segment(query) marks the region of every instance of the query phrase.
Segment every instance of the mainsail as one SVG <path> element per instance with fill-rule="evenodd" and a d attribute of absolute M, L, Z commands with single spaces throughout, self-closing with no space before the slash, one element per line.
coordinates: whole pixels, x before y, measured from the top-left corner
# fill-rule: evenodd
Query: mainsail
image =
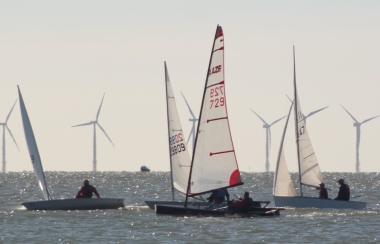
<path fill-rule="evenodd" d="M 187 181 L 188 181 L 190 165 L 191 163 L 189 153 L 187 149 L 186 141 L 185 141 L 177 109 L 175 99 L 167 69 L 166 62 L 165 63 L 165 76 L 167 108 L 168 133 L 169 137 L 169 151 L 171 166 L 172 183 L 172 187 L 181 193 L 186 194 Z"/>
<path fill-rule="evenodd" d="M 290 176 L 285 158 L 283 144 L 284 146 L 284 141 L 286 133 L 288 123 L 291 113 L 291 111 L 293 104 L 292 102 L 287 118 L 282 137 L 278 156 L 276 170 L 274 174 L 274 178 L 273 195 L 276 196 L 296 196 L 296 192 Z"/>
<path fill-rule="evenodd" d="M 35 173 L 38 181 L 39 186 L 44 196 L 45 200 L 48 200 L 53 199 L 52 198 L 48 190 L 46 181 L 42 165 L 41 160 L 36 142 L 30 121 L 27 112 L 21 93 L 19 88 L 18 86 L 19 99 L 20 103 L 20 107 L 25 136 L 29 152 L 34 170 Z"/>
<path fill-rule="evenodd" d="M 294 109 L 295 119 L 295 129 L 297 144 L 297 149 L 299 166 L 300 180 L 301 185 L 305 185 L 314 187 L 318 187 L 320 183 L 324 182 L 323 178 L 316 156 L 310 140 L 307 128 L 301 108 L 300 101 L 298 97 L 296 82 L 295 54 L 295 49 L 293 46 L 294 70 L 294 93 L 295 105 Z"/>
<path fill-rule="evenodd" d="M 210 59 L 204 91 L 197 132 L 195 145 L 195 149 L 193 153 L 189 184 L 188 195 L 196 195 L 209 192 L 215 189 L 231 187 L 242 184 L 230 130 L 227 110 L 224 67 L 224 37 L 222 27 L 218 26 L 216 32 Z"/>

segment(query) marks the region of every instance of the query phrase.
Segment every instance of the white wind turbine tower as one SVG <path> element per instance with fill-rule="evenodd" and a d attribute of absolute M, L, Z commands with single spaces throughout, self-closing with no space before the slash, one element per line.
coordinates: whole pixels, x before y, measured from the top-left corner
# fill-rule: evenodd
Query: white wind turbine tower
<path fill-rule="evenodd" d="M 285 116 L 280 118 L 276 120 L 270 124 L 269 124 L 254 111 L 251 109 L 252 112 L 255 113 L 264 124 L 263 123 L 263 128 L 267 129 L 266 130 L 266 165 L 265 163 L 266 168 L 266 172 L 269 172 L 270 165 L 269 162 L 269 156 L 271 145 L 271 126 L 275 124 L 281 120 L 287 116 Z"/>
<path fill-rule="evenodd" d="M 360 123 L 341 105 L 342 107 L 350 116 L 355 122 L 354 122 L 353 126 L 356 127 L 356 172 L 360 172 L 360 166 L 359 153 L 360 137 L 361 131 L 360 129 L 361 125 L 371 120 L 376 118 L 376 117 L 380 116 L 380 115 L 370 118 L 365 120 Z"/>
<path fill-rule="evenodd" d="M 105 131 L 98 121 L 99 115 L 102 105 L 104 99 L 105 93 L 104 94 L 102 100 L 97 113 L 95 121 L 91 121 L 87 123 L 80 124 L 72 126 L 73 127 L 84 126 L 89 125 L 93 125 L 94 136 L 93 137 L 93 171 L 97 171 L 97 162 L 96 155 L 97 151 L 96 142 L 96 126 L 100 126 L 99 127 L 103 132 L 109 140 L 113 146 L 115 146 L 114 145 L 110 138 Z"/>
<path fill-rule="evenodd" d="M 5 122 L 1 123 L 0 121 L 0 125 L 4 126 L 3 127 L 2 147 L 2 172 L 6 172 L 6 145 L 5 134 L 6 132 L 5 130 L 6 128 L 12 138 L 17 147 L 18 151 L 19 149 L 19 148 L 12 133 L 11 132 L 7 124 L 7 123 L 15 105 L 17 101 L 18 100 L 16 100 L 10 111 L 7 116 Z"/>
<path fill-rule="evenodd" d="M 187 140 L 187 144 L 189 140 L 192 135 L 192 142 L 193 140 L 192 146 L 192 150 L 194 150 L 195 140 L 196 135 L 195 132 L 196 128 L 196 124 L 198 120 L 198 118 L 196 118 L 187 101 L 185 97 L 181 91 L 181 93 L 184 99 L 189 110 L 192 117 L 193 118 L 189 118 L 189 121 L 192 122 L 192 127 L 191 131 Z"/>

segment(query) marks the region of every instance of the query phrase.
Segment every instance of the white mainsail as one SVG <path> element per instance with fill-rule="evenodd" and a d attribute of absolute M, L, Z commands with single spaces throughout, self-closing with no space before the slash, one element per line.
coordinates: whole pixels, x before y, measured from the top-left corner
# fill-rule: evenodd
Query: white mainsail
<path fill-rule="evenodd" d="M 276 170 L 274 174 L 274 178 L 273 195 L 276 196 L 296 196 L 296 192 L 293 184 L 291 178 L 287 165 L 284 153 L 284 149 L 283 146 L 289 119 L 291 114 L 291 111 L 293 104 L 292 102 L 288 115 L 284 129 L 282 137 L 278 156 Z"/>
<path fill-rule="evenodd" d="M 324 182 L 322 174 L 309 136 L 307 128 L 301 108 L 300 101 L 298 95 L 296 83 L 296 77 L 295 54 L 295 49 L 293 45 L 294 71 L 294 93 L 295 105 L 294 109 L 295 119 L 295 129 L 297 144 L 297 148 L 299 167 L 300 179 L 301 185 L 305 185 L 309 186 L 318 187 L 320 183 Z M 302 190 L 301 193 L 302 196 Z"/>
<path fill-rule="evenodd" d="M 171 84 L 165 61 L 165 81 L 166 85 L 167 107 L 168 130 L 169 140 L 169 152 L 171 164 L 172 186 L 178 191 L 186 195 L 186 189 L 188 184 L 188 180 L 191 162 L 185 139 L 180 121 L 174 95 Z"/>
<path fill-rule="evenodd" d="M 297 146 L 299 154 L 299 166 L 301 182 L 304 185 L 312 186 L 314 187 L 318 187 L 320 183 L 324 182 L 324 181 L 317 159 L 312 145 L 301 109 L 300 103 L 297 94 L 297 105 L 298 103 L 297 110 L 294 112 L 297 114 L 296 119 L 296 139 L 298 142 L 298 146 Z"/>
<path fill-rule="evenodd" d="M 195 195 L 207 192 L 216 189 L 230 187 L 242 184 L 231 135 L 228 117 L 225 89 L 224 58 L 224 37 L 222 27 L 218 26 L 216 31 L 206 80 L 197 133 L 195 147 L 192 160 L 192 168 L 190 174 L 190 178 L 189 195 Z"/>
<path fill-rule="evenodd" d="M 52 198 L 48 190 L 46 181 L 42 165 L 41 160 L 36 142 L 30 121 L 27 112 L 21 93 L 19 87 L 18 88 L 19 98 L 20 104 L 20 108 L 24 130 L 24 132 L 29 152 L 34 170 L 35 173 L 38 181 L 38 184 L 44 196 L 45 200 L 49 200 L 52 199 Z"/>

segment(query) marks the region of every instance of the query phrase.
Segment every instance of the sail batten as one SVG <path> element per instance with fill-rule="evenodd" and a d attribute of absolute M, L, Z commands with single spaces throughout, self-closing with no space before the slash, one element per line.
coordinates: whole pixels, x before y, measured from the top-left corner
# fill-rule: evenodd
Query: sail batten
<path fill-rule="evenodd" d="M 222 28 L 218 26 L 216 31 L 207 74 L 199 120 L 196 139 L 188 185 L 188 196 L 193 196 L 209 192 L 216 189 L 227 188 L 243 184 L 241 179 L 231 135 L 228 117 L 225 90 L 224 45 L 224 37 Z"/>

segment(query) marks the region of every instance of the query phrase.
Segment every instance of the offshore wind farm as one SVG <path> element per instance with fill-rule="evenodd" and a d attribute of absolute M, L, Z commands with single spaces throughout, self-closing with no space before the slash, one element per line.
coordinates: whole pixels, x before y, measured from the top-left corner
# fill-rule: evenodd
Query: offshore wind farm
<path fill-rule="evenodd" d="M 175 97 L 180 98 L 182 90 L 194 115 L 190 115 L 186 102 L 178 99 L 178 111 L 186 137 L 192 132 L 193 122 L 188 119 L 198 118 L 202 91 L 209 59 L 210 33 L 219 22 L 226 33 L 226 68 L 228 114 L 237 158 L 241 171 L 266 172 L 266 144 L 262 128 L 253 125 L 252 113 L 246 110 L 251 107 L 265 120 L 280 117 L 288 111 L 289 102 L 284 99 L 284 94 L 291 94 L 292 68 L 292 44 L 296 44 L 299 71 L 297 75 L 304 111 L 313 111 L 323 105 L 330 105 L 320 114 L 307 122 L 322 172 L 356 172 L 356 138 L 340 104 L 354 113 L 355 118 L 369 118 L 380 113 L 379 81 L 380 34 L 379 3 L 372 1 L 343 3 L 325 2 L 286 4 L 280 1 L 266 2 L 243 1 L 238 3 L 189 3 L 171 2 L 166 5 L 150 1 L 146 4 L 129 2 L 116 2 L 112 6 L 99 2 L 91 7 L 81 1 L 76 5 L 69 3 L 46 3 L 45 8 L 26 2 L 20 7 L 11 1 L 1 3 L 0 11 L 2 20 L 0 67 L 0 113 L 6 117 L 17 95 L 17 85 L 21 86 L 38 135 L 38 145 L 44 149 L 44 170 L 49 171 L 92 171 L 94 155 L 93 135 L 83 128 L 70 127 L 95 116 L 99 105 L 94 105 L 100 94 L 107 93 L 107 100 L 102 104 L 100 123 L 117 147 L 113 147 L 109 140 L 101 137 L 97 127 L 96 158 L 98 171 L 139 171 L 141 165 L 149 165 L 152 171 L 169 171 L 164 93 L 162 63 L 165 59 L 171 66 L 171 77 L 175 83 Z M 7 123 L 19 147 L 19 151 L 6 131 L 6 171 L 32 170 L 23 138 L 20 114 L 13 111 Z M 380 120 L 374 119 L 361 128 L 360 147 L 360 172 L 380 172 L 380 156 L 376 153 L 380 147 Z M 284 119 L 271 128 L 271 160 L 280 145 L 281 129 Z M 284 143 L 286 148 L 294 148 L 294 138 Z M 289 166 L 292 173 L 298 171 L 297 167 Z M 291 155 L 287 160 L 296 161 Z M 190 136 L 189 147 L 193 140 Z"/>

